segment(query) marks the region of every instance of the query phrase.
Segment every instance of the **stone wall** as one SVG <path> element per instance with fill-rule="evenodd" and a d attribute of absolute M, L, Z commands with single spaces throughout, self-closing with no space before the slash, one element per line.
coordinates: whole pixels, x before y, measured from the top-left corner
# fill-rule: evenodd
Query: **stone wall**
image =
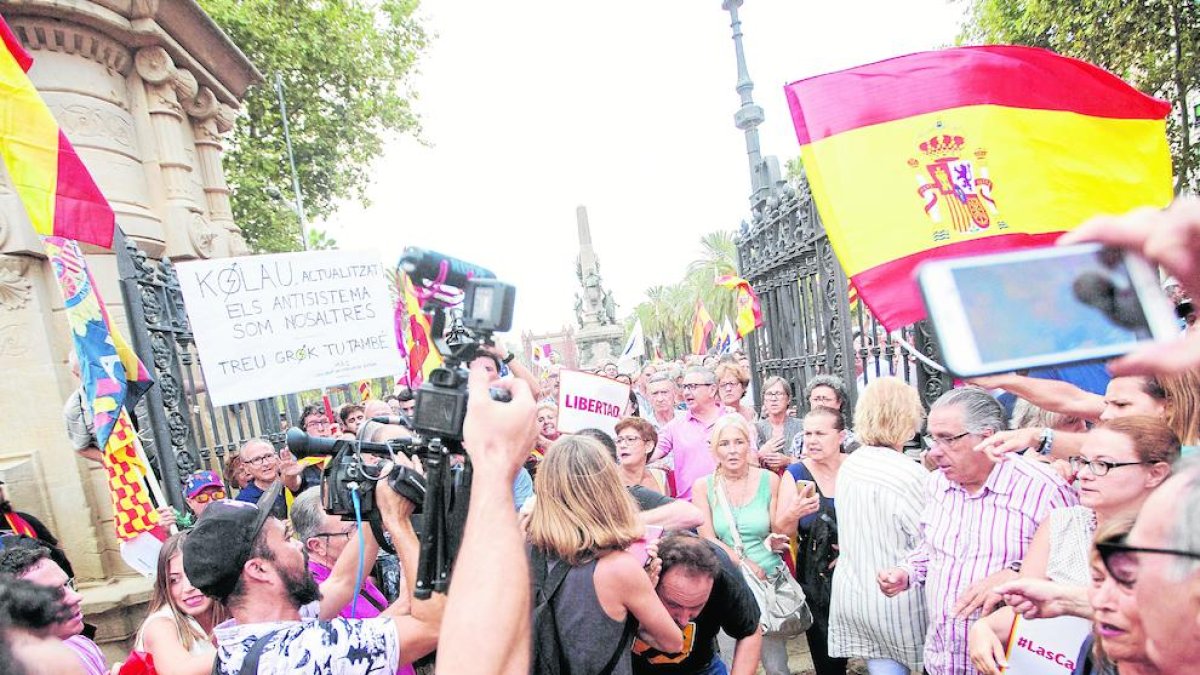
<path fill-rule="evenodd" d="M 114 209 L 119 227 L 151 256 L 189 259 L 245 254 L 248 250 L 230 210 L 229 193 L 221 165 L 222 137 L 232 129 L 242 95 L 263 76 L 192 0 L 0 0 L 0 12 L 34 59 L 29 75 Z M 71 343 L 55 278 L 7 175 L 0 173 L 0 376 L 0 404 L 6 412 L 5 443 L 0 449 L 0 478 L 8 482 L 15 504 L 41 518 L 63 543 L 84 592 L 89 621 L 102 624 L 97 638 L 112 659 L 128 653 L 128 638 L 139 623 L 148 585 L 120 560 L 103 468 L 77 457 L 66 438 L 61 415 L 63 403 L 78 384 L 65 365 Z M 87 246 L 89 266 L 114 323 L 129 335 L 113 254 Z"/>

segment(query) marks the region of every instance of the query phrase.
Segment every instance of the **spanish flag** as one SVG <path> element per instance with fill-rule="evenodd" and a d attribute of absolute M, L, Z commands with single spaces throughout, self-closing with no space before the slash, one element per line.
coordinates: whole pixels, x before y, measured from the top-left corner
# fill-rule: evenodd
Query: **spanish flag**
<path fill-rule="evenodd" d="M 4 47 L 0 52 L 0 157 L 37 233 L 85 242 L 108 248 L 112 246 L 115 223 L 114 213 L 26 74 L 33 61 L 4 20 L 0 17 L 0 34 Z"/>
<path fill-rule="evenodd" d="M 795 82 L 785 87 L 810 187 L 831 244 L 863 302 L 890 331 L 921 319 L 926 315 L 913 275 L 918 264 L 926 260 L 1049 245 L 1065 231 L 1100 213 L 1121 213 L 1140 206 L 1164 206 L 1172 199 L 1171 164 L 1164 125 L 1171 105 L 1141 93 L 1113 75 L 1087 63 L 1035 48 L 1008 46 L 958 48 L 914 54 Z"/>
<path fill-rule="evenodd" d="M 715 327 L 715 322 L 699 298 L 696 302 L 696 312 L 694 320 L 691 344 L 693 354 L 703 354 L 707 347 L 708 341 L 711 334 Z"/>
<path fill-rule="evenodd" d="M 736 338 L 742 338 L 763 324 L 762 312 L 759 299 L 748 281 L 733 275 L 723 275 L 716 280 L 717 285 L 723 286 L 734 290 L 737 313 L 736 318 Z"/>

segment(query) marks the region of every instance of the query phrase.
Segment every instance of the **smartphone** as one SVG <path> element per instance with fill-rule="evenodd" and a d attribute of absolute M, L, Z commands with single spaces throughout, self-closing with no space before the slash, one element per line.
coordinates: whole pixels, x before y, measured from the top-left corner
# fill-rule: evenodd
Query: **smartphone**
<path fill-rule="evenodd" d="M 796 486 L 798 495 L 802 498 L 811 498 L 815 493 L 815 484 L 813 481 L 803 480 L 796 480 Z"/>
<path fill-rule="evenodd" d="M 997 254 L 931 261 L 918 268 L 918 282 L 947 367 L 956 376 L 969 377 L 1045 366 L 1108 359 L 1128 352 L 1143 343 L 1177 337 L 1180 331 L 1170 303 L 1160 286 L 1156 270 L 1141 257 L 1095 244 L 1039 248 Z"/>

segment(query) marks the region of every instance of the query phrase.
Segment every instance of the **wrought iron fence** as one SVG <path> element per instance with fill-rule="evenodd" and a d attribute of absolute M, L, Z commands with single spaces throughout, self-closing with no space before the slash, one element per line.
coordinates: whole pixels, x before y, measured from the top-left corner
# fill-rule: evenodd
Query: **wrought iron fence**
<path fill-rule="evenodd" d="M 751 283 L 760 299 L 765 325 L 749 335 L 748 347 L 754 367 L 752 375 L 756 392 L 765 378 L 777 374 L 791 382 L 799 400 L 808 382 L 818 374 L 836 374 L 846 382 L 852 412 L 860 387 L 880 376 L 898 376 L 918 388 L 927 406 L 950 386 L 948 377 L 916 359 L 898 342 L 897 337 L 937 361 L 938 350 L 930 329 L 922 322 L 890 335 L 859 302 L 851 304 L 847 279 L 830 245 L 805 180 L 779 186 L 753 212 L 750 224 L 744 222 L 736 241 L 740 275 Z"/>
<path fill-rule="evenodd" d="M 282 448 L 288 421 L 296 424 L 306 402 L 319 398 L 320 392 L 296 393 L 226 406 L 213 406 L 205 387 L 199 359 L 172 262 L 151 260 L 134 242 L 121 235 L 116 250 L 120 282 L 130 330 L 132 347 L 156 381 L 135 410 L 147 458 L 160 479 L 172 505 L 183 509 L 182 480 L 196 469 L 211 469 L 223 476 L 227 460 L 245 441 L 261 437 Z M 358 398 L 348 385 L 327 389 L 333 409 Z M 374 392 L 390 392 L 390 384 L 386 377 L 373 381 Z"/>

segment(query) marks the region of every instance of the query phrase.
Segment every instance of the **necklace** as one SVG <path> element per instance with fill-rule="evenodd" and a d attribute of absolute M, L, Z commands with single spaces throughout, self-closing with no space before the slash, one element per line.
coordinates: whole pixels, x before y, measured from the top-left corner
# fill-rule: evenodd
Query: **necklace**
<path fill-rule="evenodd" d="M 731 505 L 735 508 L 740 508 L 744 505 L 750 474 L 749 470 L 744 475 L 732 480 L 728 477 L 723 477 L 727 497 Z"/>

